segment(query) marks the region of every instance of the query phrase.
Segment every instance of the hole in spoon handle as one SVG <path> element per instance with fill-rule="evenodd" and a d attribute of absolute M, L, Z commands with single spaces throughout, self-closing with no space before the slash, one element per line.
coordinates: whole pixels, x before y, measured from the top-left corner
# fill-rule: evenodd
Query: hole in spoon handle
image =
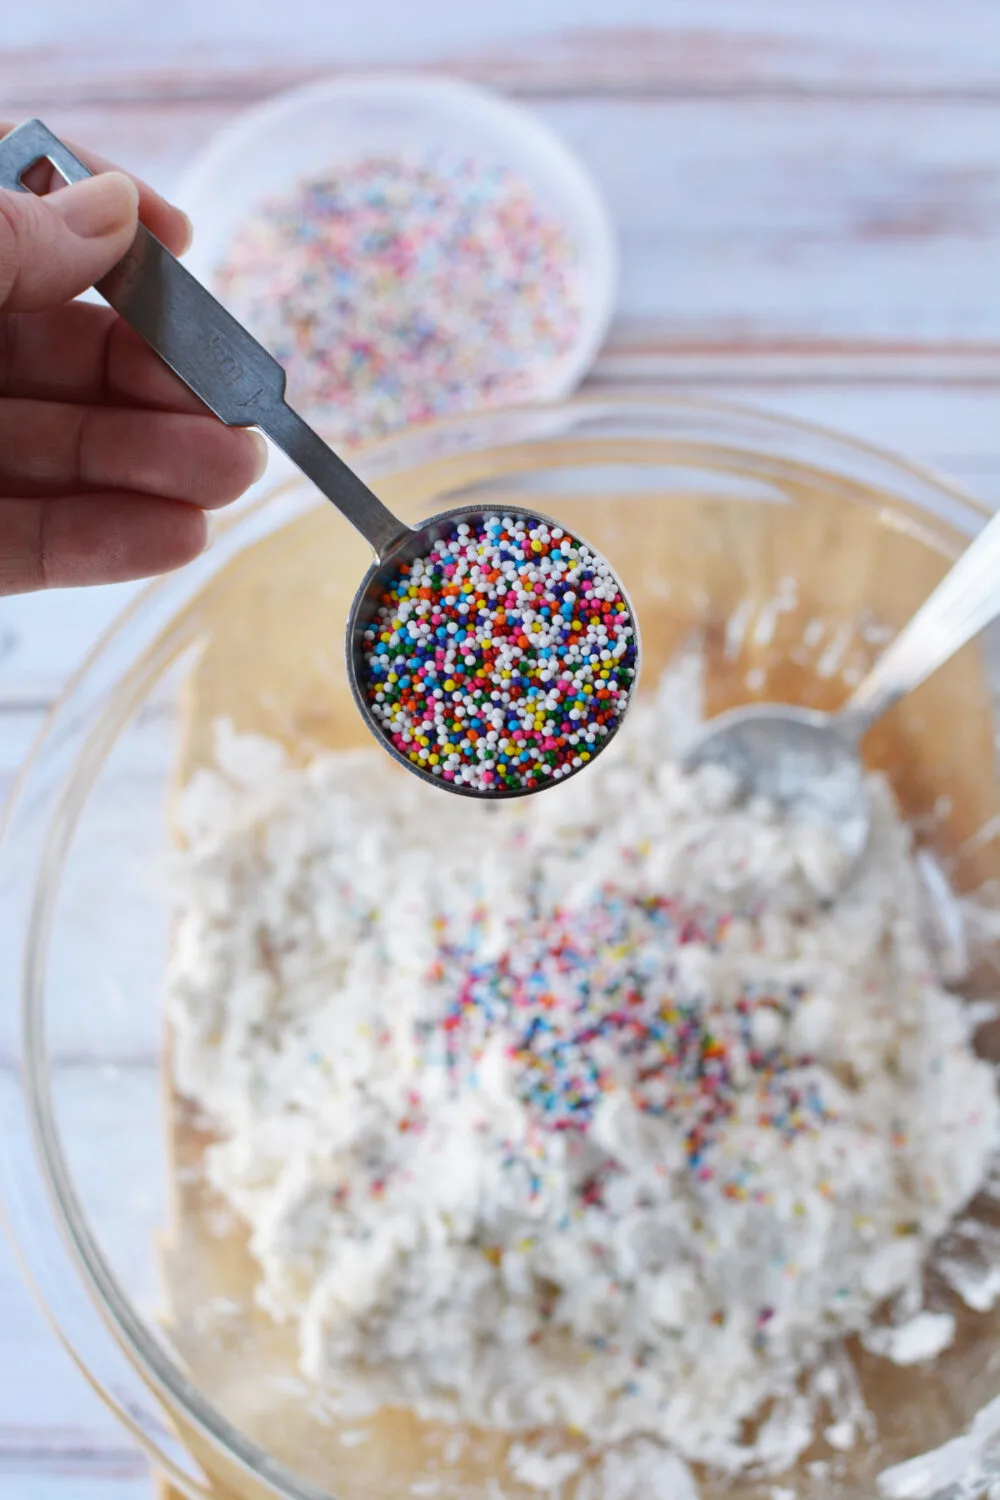
<path fill-rule="evenodd" d="M 29 191 L 21 180 L 31 166 L 44 158 L 53 164 L 67 183 L 76 183 L 94 174 L 90 170 L 40 119 L 30 119 L 10 131 L 0 142 L 0 188 L 15 191 Z"/>
<path fill-rule="evenodd" d="M 259 414 L 257 425 L 321 491 L 350 523 L 364 536 L 381 560 L 411 530 L 387 508 L 358 476 L 287 403 L 283 402 Z"/>

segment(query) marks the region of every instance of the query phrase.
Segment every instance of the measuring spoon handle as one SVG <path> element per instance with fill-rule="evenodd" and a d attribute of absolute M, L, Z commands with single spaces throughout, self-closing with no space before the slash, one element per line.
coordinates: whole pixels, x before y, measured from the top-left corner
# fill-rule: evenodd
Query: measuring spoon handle
<path fill-rule="evenodd" d="M 131 248 L 95 288 L 222 422 L 233 427 L 258 427 L 308 476 L 351 524 L 364 535 L 379 556 L 408 530 L 285 401 L 285 373 L 281 366 L 141 222 Z M 70 184 L 93 175 L 88 167 L 38 119 L 19 125 L 0 141 L 0 188 L 27 191 L 22 176 L 39 160 L 47 158 Z"/>
<path fill-rule="evenodd" d="M 837 716 L 843 727 L 859 739 L 890 707 L 923 682 L 1000 615 L 1000 514 L 992 518 L 875 664 Z"/>

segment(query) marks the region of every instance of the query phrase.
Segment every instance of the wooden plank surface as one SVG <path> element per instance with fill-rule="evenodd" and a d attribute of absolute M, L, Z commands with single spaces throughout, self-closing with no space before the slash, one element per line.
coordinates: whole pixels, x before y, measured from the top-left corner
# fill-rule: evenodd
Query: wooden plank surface
<path fill-rule="evenodd" d="M 960 0 L 944 26 L 934 6 L 895 0 L 795 7 L 776 0 L 757 6 L 734 0 L 707 27 L 702 6 L 674 1 L 666 28 L 658 0 L 629 0 L 609 27 L 609 5 L 516 2 L 499 18 L 483 7 L 405 7 L 400 0 L 379 0 L 350 22 L 310 0 L 270 8 L 218 5 L 186 12 L 168 32 L 148 7 L 138 31 L 123 0 L 89 8 L 85 32 L 70 0 L 50 0 L 19 20 L 0 62 L 0 108 L 13 117 L 37 112 L 169 186 L 206 136 L 276 88 L 360 63 L 406 61 L 475 77 L 529 100 L 590 165 L 621 226 L 624 270 L 620 317 L 611 342 L 616 360 L 640 357 L 678 379 L 758 378 L 761 368 L 800 380 L 847 368 L 902 380 L 1000 381 L 1000 166 L 1000 9 L 986 0 Z"/>
<path fill-rule="evenodd" d="M 732 0 L 707 8 L 702 0 L 636 0 L 507 0 L 501 11 L 450 0 L 415 6 L 396 0 L 371 0 L 363 7 L 334 7 L 311 0 L 240 0 L 240 4 L 177 0 L 169 7 L 136 9 L 131 0 L 92 0 L 84 19 L 75 0 L 50 0 L 6 14 L 4 41 L 27 88 L 41 82 L 52 97 L 87 89 L 95 78 L 121 77 L 120 92 L 140 95 L 145 78 L 160 79 L 192 96 L 203 90 L 205 78 L 222 74 L 234 95 L 271 93 L 275 86 L 342 67 L 393 66 L 439 67 L 522 93 L 663 92 L 712 95 L 724 92 L 875 97 L 995 95 L 1000 80 L 1000 16 L 991 0 L 952 0 L 944 21 L 938 0 L 839 0 L 838 4 L 803 5 L 800 0 Z"/>
<path fill-rule="evenodd" d="M 323 0 L 182 0 L 138 7 L 130 0 L 38 0 L 33 6 L 4 5 L 0 26 L 0 119 L 32 114 L 120 159 L 168 190 L 208 135 L 278 88 L 342 69 L 389 65 L 440 69 L 499 87 L 535 107 L 586 160 L 613 208 L 623 240 L 621 313 L 597 372 L 602 381 L 664 380 L 728 399 L 747 399 L 855 433 L 948 470 L 993 503 L 1000 503 L 1000 10 L 994 0 L 956 0 L 944 12 L 936 0 L 731 0 L 713 7 L 687 0 L 511 0 L 501 9 L 444 1 L 370 0 L 363 6 L 333 6 Z M 0 1500 L 146 1500 L 145 1464 L 53 1343 L 0 1242 Z M 0 795 L 61 678 L 132 590 L 125 588 L 0 602 L 0 627 L 17 635 L 17 647 L 0 665 Z"/>
<path fill-rule="evenodd" d="M 1000 384 L 1000 214 L 1000 101 L 858 101 L 750 98 L 690 99 L 569 98 L 547 95 L 533 105 L 589 165 L 619 224 L 623 267 L 620 307 L 611 342 L 612 355 L 668 364 L 672 379 L 739 379 L 779 357 L 795 379 L 827 378 L 833 356 L 856 377 L 888 368 L 896 379 Z M 26 92 L 9 115 L 41 114 L 56 130 L 118 157 L 168 191 L 205 137 L 235 119 L 239 106 L 227 97 L 62 104 Z"/>

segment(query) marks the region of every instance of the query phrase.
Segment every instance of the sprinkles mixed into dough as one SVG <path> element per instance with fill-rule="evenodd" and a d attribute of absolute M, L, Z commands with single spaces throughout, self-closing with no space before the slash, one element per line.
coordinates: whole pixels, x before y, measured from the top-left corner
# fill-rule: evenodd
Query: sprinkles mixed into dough
<path fill-rule="evenodd" d="M 842 1339 L 858 1332 L 879 1352 L 915 1358 L 948 1342 L 950 1321 L 932 1306 L 912 1334 L 880 1335 L 898 1305 L 920 1313 L 923 1267 L 933 1244 L 982 1183 L 998 1136 L 994 1071 L 974 1055 L 971 1013 L 937 981 L 923 935 L 919 881 L 908 835 L 883 782 L 873 781 L 873 836 L 859 875 L 835 901 L 822 899 L 837 845 L 829 829 L 785 826 L 767 804 L 738 805 L 725 771 L 681 772 L 677 758 L 699 712 L 698 670 L 686 662 L 636 706 L 617 740 L 590 770 L 541 798 L 488 807 L 442 798 L 371 751 L 327 755 L 296 769 L 275 745 L 220 729 L 218 771 L 199 773 L 185 792 L 176 948 L 168 980 L 177 1085 L 215 1121 L 208 1177 L 250 1227 L 262 1306 L 298 1328 L 303 1371 L 314 1381 L 450 1421 L 562 1435 L 566 1450 L 549 1461 L 517 1448 L 522 1469 L 571 1481 L 575 1442 L 617 1464 L 640 1443 L 647 1472 L 686 1460 L 734 1470 L 789 1465 L 825 1426 L 843 1448 L 863 1429 Z"/>

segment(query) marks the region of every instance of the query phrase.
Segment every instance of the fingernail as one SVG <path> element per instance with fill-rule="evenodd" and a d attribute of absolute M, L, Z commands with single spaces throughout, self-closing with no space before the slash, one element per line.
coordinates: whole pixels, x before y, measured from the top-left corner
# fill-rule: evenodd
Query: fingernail
<path fill-rule="evenodd" d="M 184 223 L 184 231 L 185 235 L 184 240 L 178 252 L 181 256 L 186 253 L 192 243 L 194 235 L 194 231 L 192 222 L 188 215 L 181 210 L 176 210 L 182 218 Z"/>
<path fill-rule="evenodd" d="M 252 438 L 257 452 L 256 466 L 252 482 L 259 480 L 266 471 L 269 460 L 269 449 L 265 438 L 258 432 L 251 430 L 248 435 Z"/>
<path fill-rule="evenodd" d="M 98 174 L 50 194 L 45 200 L 60 216 L 71 231 L 83 239 L 96 239 L 112 234 L 136 219 L 138 207 L 138 191 L 132 180 L 123 173 L 115 171 Z"/>

